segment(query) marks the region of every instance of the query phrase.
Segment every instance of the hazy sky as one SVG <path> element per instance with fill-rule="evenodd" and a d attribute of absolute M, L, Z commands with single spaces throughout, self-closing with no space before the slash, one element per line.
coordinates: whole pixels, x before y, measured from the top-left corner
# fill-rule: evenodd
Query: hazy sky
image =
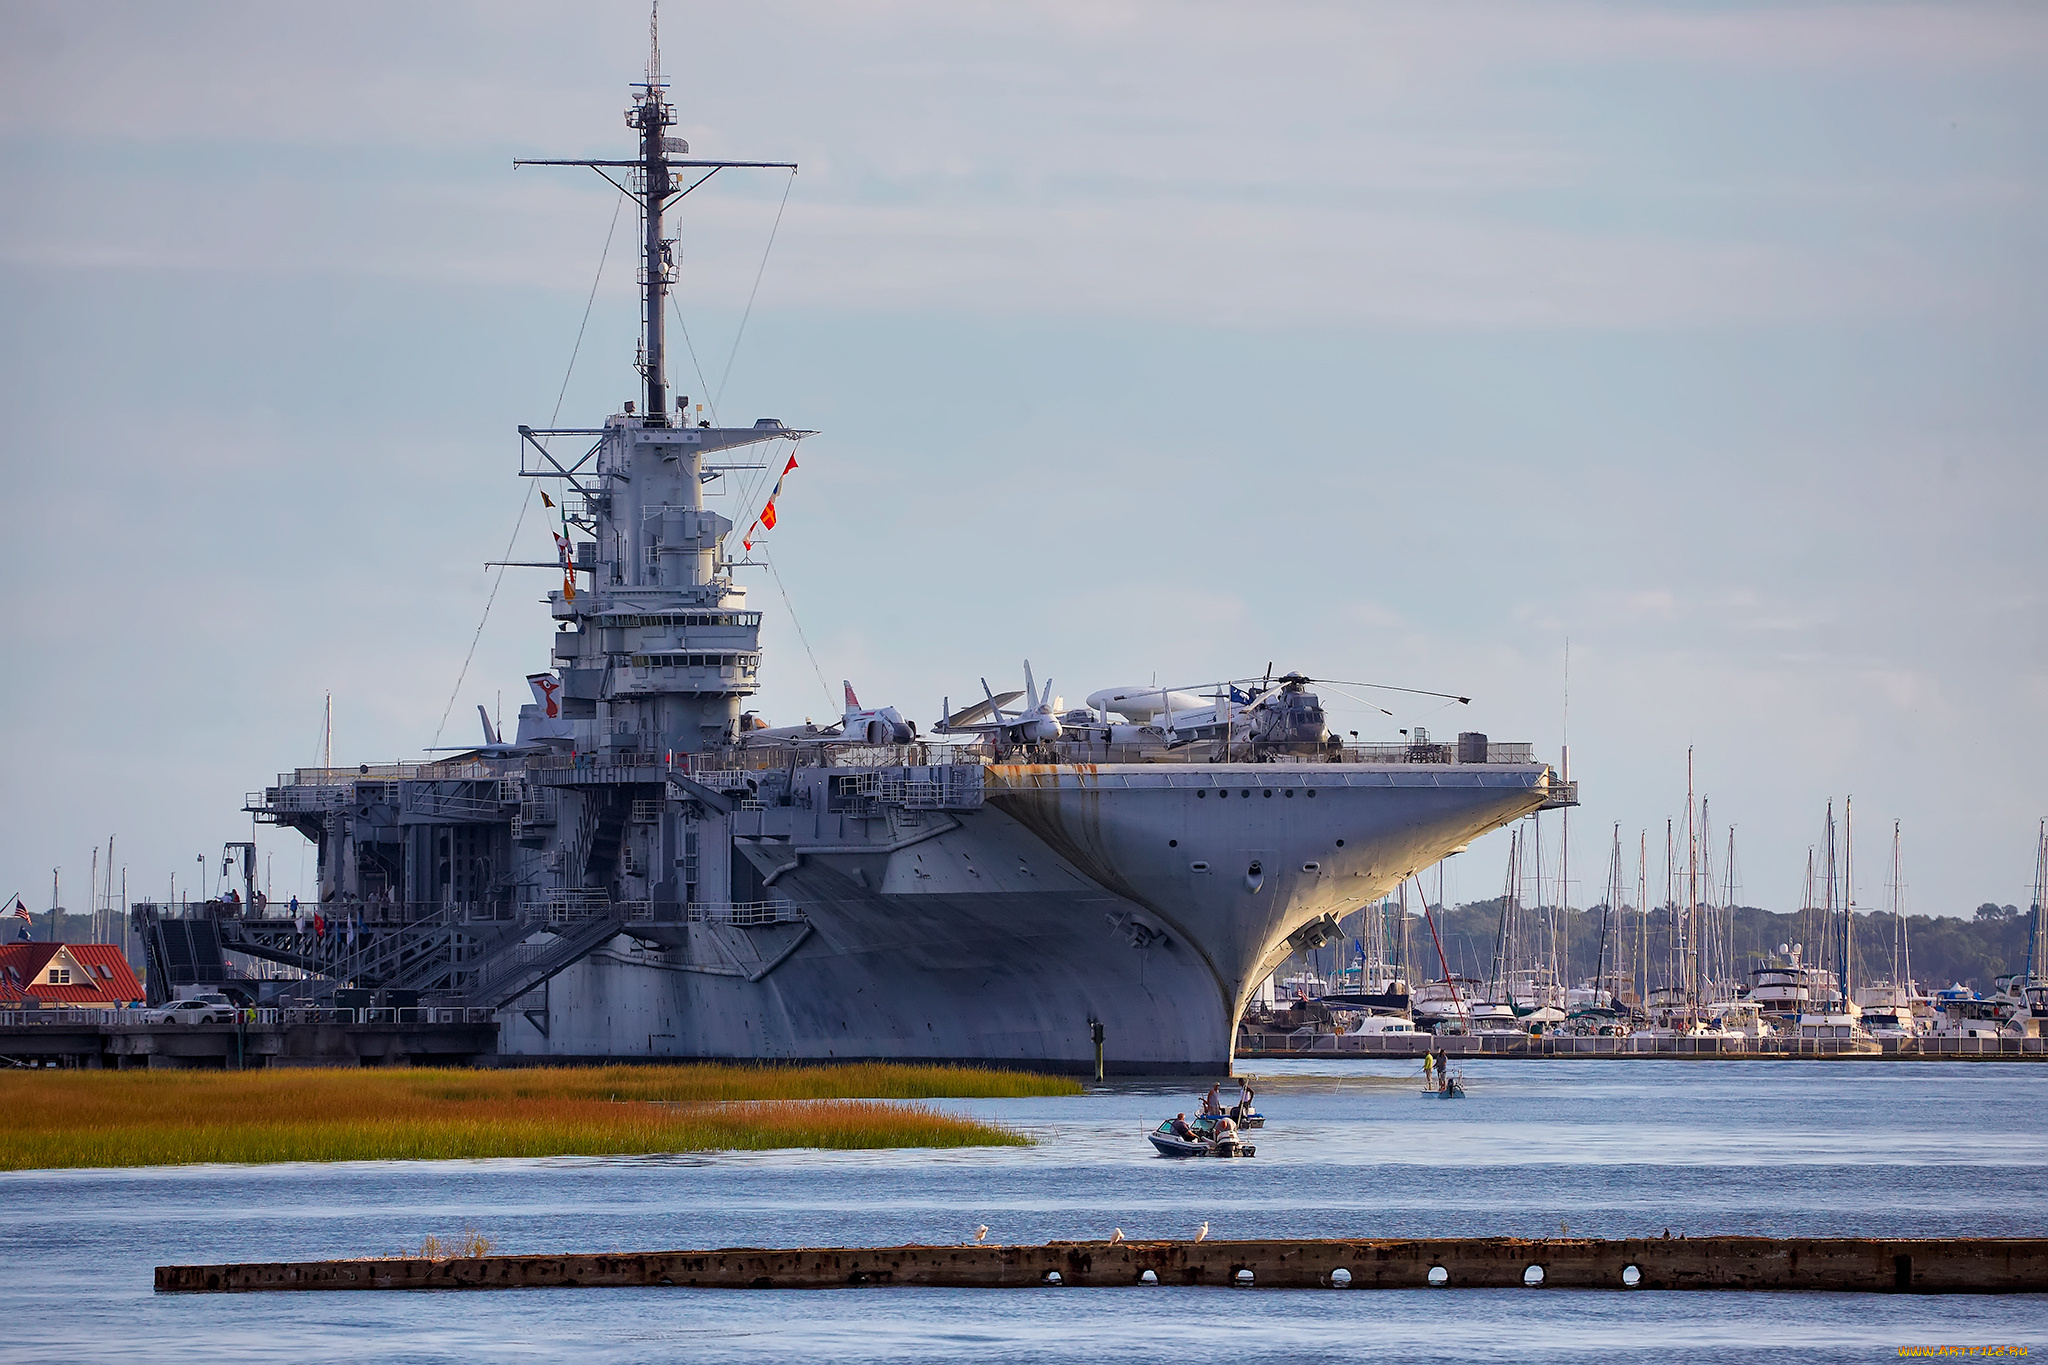
<path fill-rule="evenodd" d="M 2037 5 L 946 3 L 667 5 L 664 46 L 685 136 L 700 155 L 802 162 L 801 174 L 726 173 L 688 201 L 676 387 L 738 424 L 766 415 L 813 428 L 767 544 L 781 575 L 745 579 L 766 617 L 763 711 L 777 724 L 835 712 L 838 678 L 921 719 L 1031 663 L 1071 703 L 1109 683 L 1191 683 L 1277 668 L 1471 694 L 1469 709 L 1386 694 L 1394 720 L 1329 694 L 1343 729 L 1479 729 L 1556 754 L 1567 733 L 1586 805 L 1573 818 L 1573 903 L 1600 900 L 1611 828 L 1652 831 L 1651 882 L 1661 887 L 1663 821 L 1683 815 L 1688 745 L 1717 830 L 1736 825 L 1741 899 L 1791 909 L 1829 798 L 1855 797 L 1858 903 L 1883 905 L 1892 821 L 1903 822 L 1909 907 L 1931 913 L 2027 899 L 2036 823 L 2048 811 L 2044 255 L 2048 236 L 2048 11 Z M 0 888 L 47 906 L 53 864 L 79 909 L 92 848 L 112 833 L 134 897 L 161 892 L 249 829 L 242 795 L 319 756 L 323 696 L 333 692 L 337 760 L 412 758 L 433 741 L 522 505 L 515 425 L 594 424 L 633 393 L 632 211 L 622 216 L 566 392 L 563 384 L 617 199 L 591 172 L 511 168 L 513 156 L 628 155 L 621 110 L 646 57 L 644 4 L 0 4 L 0 365 L 8 544 Z M 441 743 L 470 739 L 479 701 L 510 718 L 547 651 L 546 572 L 507 573 Z M 1452 861 L 1454 898 L 1498 891 L 1504 835 Z M 276 893 L 311 884 L 301 842 L 262 832 Z M 733 340 L 785 189 L 788 202 L 738 354 Z M 512 557 L 549 554 L 536 506 Z"/>

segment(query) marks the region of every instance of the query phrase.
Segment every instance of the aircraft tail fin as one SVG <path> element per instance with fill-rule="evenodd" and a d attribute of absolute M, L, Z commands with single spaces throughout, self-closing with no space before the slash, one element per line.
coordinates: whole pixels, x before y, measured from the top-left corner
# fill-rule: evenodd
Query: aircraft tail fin
<path fill-rule="evenodd" d="M 477 707 L 482 725 L 486 745 L 496 745 L 501 742 L 493 726 L 487 710 L 483 704 L 479 703 Z"/>
<path fill-rule="evenodd" d="M 539 673 L 526 676 L 533 691 L 535 702 L 541 706 L 543 718 L 551 721 L 559 719 L 561 715 L 559 697 L 561 682 L 554 673 Z"/>
<path fill-rule="evenodd" d="M 848 715 L 858 712 L 861 708 L 856 695 L 849 680 L 843 679 L 845 710 Z"/>

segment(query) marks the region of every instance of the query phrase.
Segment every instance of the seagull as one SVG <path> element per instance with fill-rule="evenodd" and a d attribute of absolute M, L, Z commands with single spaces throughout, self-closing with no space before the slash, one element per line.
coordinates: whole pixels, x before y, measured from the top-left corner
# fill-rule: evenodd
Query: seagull
<path fill-rule="evenodd" d="M 1209 1223 L 1205 1220 L 1200 1226 L 1197 1231 L 1194 1240 L 1199 1242 L 1205 1239 L 1209 1231 Z"/>
<path fill-rule="evenodd" d="M 1115 1228 L 1110 1239 L 1112 1245 L 1120 1243 L 1124 1241 L 1124 1234 L 1120 1228 Z"/>
<path fill-rule="evenodd" d="M 977 1226 L 975 1239 L 977 1244 L 982 1244 L 990 1229 L 985 1224 Z"/>

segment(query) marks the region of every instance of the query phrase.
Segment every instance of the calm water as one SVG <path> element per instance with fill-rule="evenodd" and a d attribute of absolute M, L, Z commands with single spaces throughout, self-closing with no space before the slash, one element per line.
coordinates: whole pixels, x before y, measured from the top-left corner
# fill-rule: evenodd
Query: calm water
<path fill-rule="evenodd" d="M 1235 1360 L 1879 1360 L 1905 1345 L 2019 1344 L 2048 1350 L 2048 1298 L 1608 1293 L 1558 1290 L 1366 1292 L 1179 1289 L 737 1291 L 621 1290 L 157 1298 L 149 1288 L 155 1264 L 371 1255 L 479 1228 L 504 1252 L 961 1241 L 986 1222 L 991 1241 L 1188 1236 L 1205 1220 L 1215 1237 L 1576 1234 L 2048 1235 L 2048 1066 L 1472 1061 L 1464 1103 L 1429 1100 L 1405 1065 L 1334 1060 L 1262 1064 L 1260 1156 L 1248 1162 L 1171 1162 L 1153 1157 L 1141 1131 L 1196 1099 L 1180 1087 L 1125 1083 L 1079 1098 L 949 1103 L 1028 1130 L 1043 1141 L 1032 1150 L 488 1161 L 0 1174 L 0 1360 L 376 1361 L 960 1360 L 1152 1360 L 1226 1353 Z"/>

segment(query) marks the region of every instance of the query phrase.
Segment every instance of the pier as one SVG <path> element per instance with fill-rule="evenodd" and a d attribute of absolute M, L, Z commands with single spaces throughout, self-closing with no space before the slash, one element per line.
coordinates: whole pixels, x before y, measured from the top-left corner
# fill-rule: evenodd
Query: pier
<path fill-rule="evenodd" d="M 162 1293 L 345 1290 L 589 1288 L 635 1287 L 805 1289 L 883 1286 L 1010 1289 L 1168 1285 L 1293 1289 L 1558 1288 L 1625 1290 L 1739 1290 L 1886 1293 L 2048 1293 L 2048 1239 L 1910 1239 L 1708 1237 L 1605 1240 L 1446 1239 L 1055 1242 L 1034 1246 L 975 1245 L 714 1250 L 421 1259 L 374 1259 L 156 1267 L 155 1289 Z"/>
<path fill-rule="evenodd" d="M 1436 1035 L 1424 1033 L 1385 1035 L 1239 1033 L 1234 1055 L 1236 1062 L 1332 1056 L 1419 1059 L 1430 1051 L 1456 1058 L 1641 1058 L 1741 1060 L 1824 1059 L 1849 1061 L 2048 1060 L 2048 1039 L 2037 1037 L 2005 1038 L 1923 1037 L 1865 1040 L 1783 1037 L 1752 1038 L 1626 1037 L 1590 1037 L 1510 1034 Z"/>
<path fill-rule="evenodd" d="M 455 1009 L 265 1009 L 244 1011 L 235 1024 L 144 1023 L 145 1010 L 0 1010 L 0 1064 L 118 1069 L 253 1069 L 278 1066 L 491 1065 L 498 1053 L 498 1025 L 491 1011 Z"/>

